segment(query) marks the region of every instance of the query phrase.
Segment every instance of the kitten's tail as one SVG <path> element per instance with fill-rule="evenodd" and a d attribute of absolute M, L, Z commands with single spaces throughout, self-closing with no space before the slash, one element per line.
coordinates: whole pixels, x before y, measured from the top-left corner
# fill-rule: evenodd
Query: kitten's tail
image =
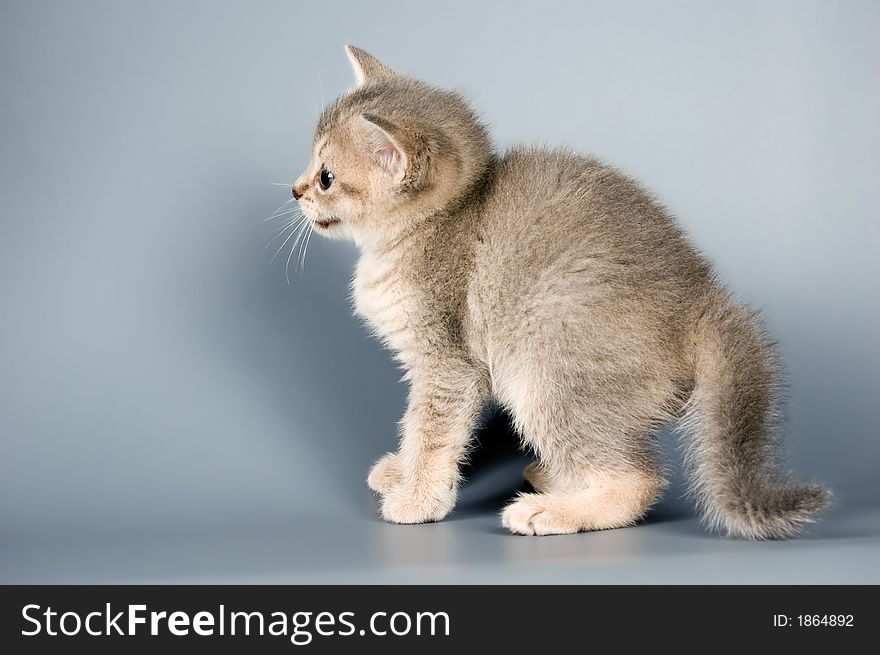
<path fill-rule="evenodd" d="M 786 538 L 795 535 L 829 503 L 830 492 L 818 485 L 787 483 L 777 474 L 775 432 L 777 404 L 779 400 L 779 372 L 772 346 L 753 311 L 733 304 L 726 298 L 715 298 L 697 323 L 695 346 L 695 388 L 685 408 L 683 425 L 691 435 L 686 441 L 686 467 L 691 475 L 692 489 L 705 519 L 711 527 L 724 530 L 731 536 L 754 539 Z"/>

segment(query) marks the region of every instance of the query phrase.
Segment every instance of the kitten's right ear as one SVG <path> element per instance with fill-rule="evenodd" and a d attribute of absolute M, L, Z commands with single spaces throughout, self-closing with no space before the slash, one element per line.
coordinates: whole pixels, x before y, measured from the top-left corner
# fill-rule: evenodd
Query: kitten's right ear
<path fill-rule="evenodd" d="M 356 78 L 356 86 L 362 86 L 368 83 L 395 76 L 395 72 L 383 64 L 375 57 L 363 50 L 348 43 L 345 48 Z"/>

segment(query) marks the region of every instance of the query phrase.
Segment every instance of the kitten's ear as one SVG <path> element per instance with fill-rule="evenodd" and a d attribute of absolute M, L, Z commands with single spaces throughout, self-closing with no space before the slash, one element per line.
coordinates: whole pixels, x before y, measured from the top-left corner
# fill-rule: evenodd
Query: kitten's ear
<path fill-rule="evenodd" d="M 368 83 L 378 81 L 384 78 L 392 77 L 397 74 L 392 70 L 384 65 L 376 58 L 360 48 L 348 44 L 344 47 L 353 68 L 356 80 L 356 86 L 362 86 Z"/>
<path fill-rule="evenodd" d="M 377 163 L 398 183 L 402 182 L 407 172 L 409 160 L 401 133 L 395 125 L 381 117 L 365 112 L 361 117 L 368 135 L 368 144 L 376 157 Z"/>

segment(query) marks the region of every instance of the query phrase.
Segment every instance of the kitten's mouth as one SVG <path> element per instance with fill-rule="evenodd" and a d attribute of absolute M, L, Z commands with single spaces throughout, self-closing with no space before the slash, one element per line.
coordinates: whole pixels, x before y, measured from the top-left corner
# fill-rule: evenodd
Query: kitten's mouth
<path fill-rule="evenodd" d="M 329 218 L 314 221 L 315 226 L 324 230 L 329 229 L 333 225 L 340 223 L 340 219 L 333 217 Z"/>

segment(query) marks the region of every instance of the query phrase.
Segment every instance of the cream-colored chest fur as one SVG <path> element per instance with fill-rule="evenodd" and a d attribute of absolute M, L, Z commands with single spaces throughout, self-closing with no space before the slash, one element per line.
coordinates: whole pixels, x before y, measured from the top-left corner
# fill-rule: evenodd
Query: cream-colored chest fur
<path fill-rule="evenodd" d="M 398 353 L 398 359 L 405 361 L 413 343 L 415 333 L 414 328 L 418 321 L 420 293 L 411 278 L 406 278 L 400 258 L 389 255 L 380 256 L 367 252 L 362 255 L 357 265 L 352 287 L 355 311 L 359 316 L 364 317 L 375 332 L 387 346 Z"/>

